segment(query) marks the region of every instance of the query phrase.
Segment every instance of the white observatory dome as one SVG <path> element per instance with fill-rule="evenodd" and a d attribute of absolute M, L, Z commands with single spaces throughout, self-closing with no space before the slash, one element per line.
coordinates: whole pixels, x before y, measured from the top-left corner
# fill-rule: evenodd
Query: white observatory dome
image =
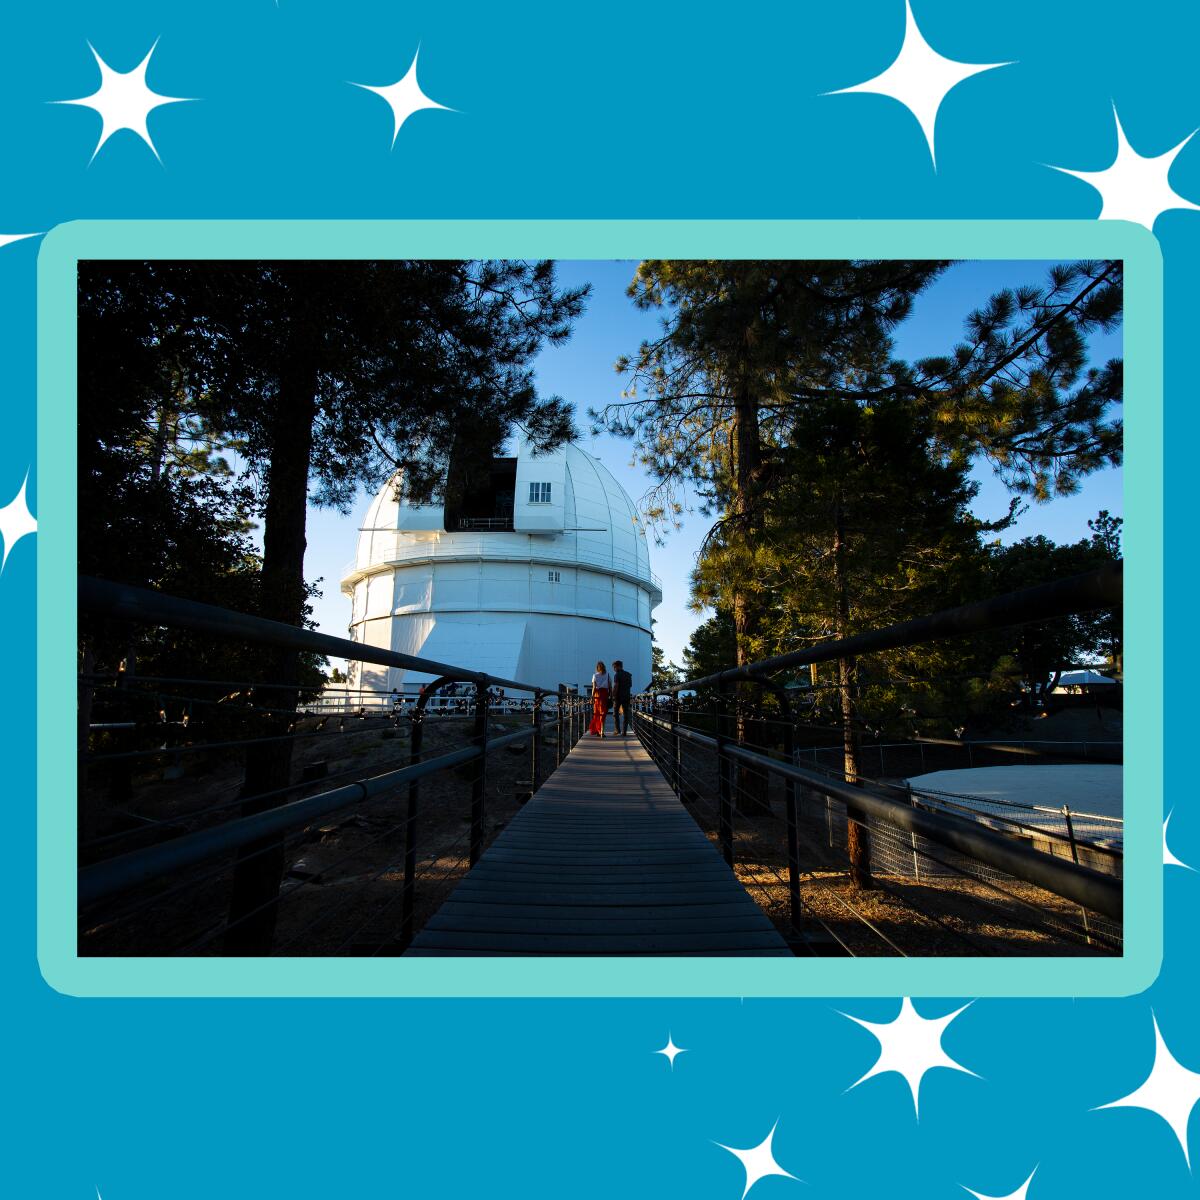
<path fill-rule="evenodd" d="M 661 601 L 661 586 L 651 570 L 644 527 L 629 496 L 601 462 L 574 444 L 537 456 L 522 437 L 514 457 L 492 459 L 489 475 L 454 505 L 413 506 L 396 501 L 394 476 L 369 506 L 359 537 L 355 561 L 347 568 L 340 588 L 352 600 L 351 637 L 358 641 L 549 689 L 562 683 L 586 688 L 597 660 L 622 659 L 637 691 L 649 684 L 651 669 L 651 610 Z M 432 678 L 427 674 L 366 664 L 351 664 L 351 687 L 412 692 Z"/>

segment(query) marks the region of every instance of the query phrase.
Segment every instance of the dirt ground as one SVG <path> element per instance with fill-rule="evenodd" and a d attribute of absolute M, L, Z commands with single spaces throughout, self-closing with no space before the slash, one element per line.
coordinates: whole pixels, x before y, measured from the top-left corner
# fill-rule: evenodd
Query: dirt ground
<path fill-rule="evenodd" d="M 287 839 L 273 953 L 292 956 L 393 953 L 400 928 L 407 784 L 305 829 Z M 80 953 L 102 955 L 221 954 L 232 873 L 229 858 L 121 896 L 119 901 L 86 913 L 80 924 Z M 93 858 L 133 849 L 221 822 L 237 812 L 235 801 L 242 783 L 241 753 L 215 751 L 181 757 L 184 775 L 165 779 L 162 759 L 133 778 L 133 799 L 118 813 L 108 808 L 101 820 L 100 834 L 129 831 L 99 847 Z M 421 779 L 417 827 L 416 928 L 434 911 L 465 872 L 470 843 L 471 763 Z M 297 742 L 292 778 L 321 762 L 329 775 L 294 794 L 297 798 L 408 765 L 411 727 L 406 719 L 373 716 L 333 719 L 318 730 L 316 718 L 299 723 L 295 732 L 316 735 Z M 519 809 L 518 795 L 531 791 L 531 741 L 491 751 L 486 776 L 485 845 Z M 431 717 L 425 722 L 422 758 L 427 760 L 467 745 L 473 728 L 470 717 Z M 556 750 L 555 727 L 548 723 L 542 733 L 542 780 L 553 769 Z M 529 716 L 492 716 L 492 737 L 529 725 Z M 103 809 L 106 780 L 98 771 L 89 801 Z"/>
<path fill-rule="evenodd" d="M 857 889 L 851 885 L 845 854 L 845 814 L 813 818 L 816 795 L 802 803 L 798 825 L 800 917 L 798 928 L 814 953 L 865 956 L 977 956 L 981 955 L 1078 956 L 1119 953 L 1120 929 L 1092 913 L 1085 919 L 1079 907 L 1033 885 L 982 870 L 976 878 L 932 870 L 920 876 L 876 873 L 869 889 Z M 765 797 L 747 788 L 767 805 L 756 812 L 743 802 L 745 810 L 734 812 L 734 870 L 740 880 L 788 940 L 796 945 L 789 892 L 783 781 L 773 778 Z M 715 753 L 691 746 L 684 766 L 688 809 L 714 844 L 719 844 Z M 733 796 L 741 790 L 735 778 Z"/>
<path fill-rule="evenodd" d="M 946 875 L 875 875 L 871 889 L 853 889 L 846 868 L 842 820 L 800 820 L 800 931 L 812 953 L 874 956 L 1085 955 L 1113 953 L 1112 925 L 1091 917 L 1092 945 L 1081 934 L 1078 908 L 1028 884 Z M 287 840 L 273 954 L 293 956 L 394 954 L 399 949 L 407 785 L 298 832 Z M 131 777 L 132 797 L 116 808 L 107 802 L 111 782 L 103 771 L 92 771 L 88 796 L 105 842 L 80 854 L 85 862 L 220 823 L 234 813 L 243 775 L 240 751 L 207 751 L 152 759 Z M 229 899 L 232 861 L 227 859 L 139 889 L 84 915 L 79 927 L 81 955 L 220 955 Z M 301 721 L 295 732 L 314 735 L 297 742 L 292 770 L 297 781 L 307 767 L 327 774 L 294 794 L 299 797 L 408 765 L 411 727 L 406 719 L 376 716 Z M 419 929 L 467 871 L 471 766 L 463 765 L 420 781 L 414 928 Z M 795 941 L 790 912 L 782 781 L 773 779 L 766 798 L 769 811 L 735 813 L 735 872 L 784 935 Z M 485 845 L 507 824 L 530 789 L 530 742 L 490 753 L 486 781 Z M 690 811 L 711 839 L 717 842 L 715 755 L 694 747 L 685 765 Z M 422 757 L 432 758 L 468 744 L 472 724 L 467 716 L 428 719 Z M 542 734 L 542 780 L 554 769 L 554 726 Z M 492 735 L 525 726 L 529 717 L 494 717 Z"/>

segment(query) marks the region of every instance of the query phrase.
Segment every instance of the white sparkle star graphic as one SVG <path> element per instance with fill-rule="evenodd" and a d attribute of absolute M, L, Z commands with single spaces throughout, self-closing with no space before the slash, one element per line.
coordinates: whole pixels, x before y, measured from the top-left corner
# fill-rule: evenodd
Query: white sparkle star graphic
<path fill-rule="evenodd" d="M 23 234 L 0 234 L 0 248 L 17 241 L 33 237 L 41 236 L 41 233 L 25 233 Z"/>
<path fill-rule="evenodd" d="M 1170 819 L 1173 814 L 1173 810 L 1163 822 L 1163 867 L 1173 865 L 1189 870 L 1195 870 L 1191 866 L 1178 858 L 1171 850 L 1168 843 L 1168 828 Z"/>
<path fill-rule="evenodd" d="M 1190 1170 L 1187 1134 L 1190 1114 L 1200 1097 L 1200 1074 L 1185 1067 L 1174 1058 L 1167 1047 L 1159 1029 L 1156 1018 L 1152 1012 L 1156 1046 L 1154 1062 L 1150 1074 L 1140 1087 L 1123 1098 L 1098 1106 L 1096 1110 L 1119 1107 L 1140 1107 L 1156 1113 L 1166 1121 L 1178 1139 Z"/>
<path fill-rule="evenodd" d="M 1027 1200 L 1027 1192 L 1030 1184 L 1036 1172 L 1037 1166 L 1025 1181 L 1014 1191 L 1004 1196 L 993 1196 L 975 1191 L 962 1185 L 964 1189 L 979 1200 Z"/>
<path fill-rule="evenodd" d="M 453 112 L 457 110 L 433 101 L 420 88 L 417 77 L 419 47 L 408 70 L 395 84 L 379 86 L 356 83 L 352 85 L 372 92 L 382 97 L 391 108 L 394 119 L 393 149 L 402 127 L 409 117 L 420 110 L 433 109 Z"/>
<path fill-rule="evenodd" d="M 909 998 L 904 997 L 899 1015 L 892 1022 L 874 1023 L 845 1013 L 841 1014 L 870 1031 L 880 1042 L 880 1055 L 876 1062 L 848 1091 L 875 1075 L 895 1071 L 904 1077 L 912 1093 L 915 1113 L 919 1120 L 919 1088 L 925 1073 L 940 1067 L 954 1069 L 979 1078 L 977 1074 L 950 1058 L 941 1047 L 941 1039 L 946 1028 L 969 1004 L 944 1016 L 926 1019 L 917 1013 Z"/>
<path fill-rule="evenodd" d="M 721 1148 L 726 1150 L 739 1159 L 746 1173 L 746 1182 L 742 1196 L 743 1200 L 758 1181 L 769 1176 L 780 1176 L 799 1181 L 798 1177 L 781 1168 L 774 1158 L 772 1147 L 772 1141 L 778 1125 L 778 1119 L 764 1141 L 757 1146 L 747 1149 L 740 1149 L 716 1143 Z"/>
<path fill-rule="evenodd" d="M 142 61 L 129 72 L 117 72 L 107 64 L 93 46 L 89 45 L 100 69 L 101 79 L 99 89 L 83 98 L 55 101 L 51 103 L 85 106 L 92 109 L 102 117 L 102 128 L 99 141 L 92 155 L 92 162 L 100 150 L 115 133 L 123 129 L 133 131 L 147 144 L 161 163 L 161 158 L 148 132 L 147 117 L 157 107 L 180 102 L 189 102 L 189 98 L 172 97 L 154 92 L 146 82 L 147 69 L 157 44 L 157 39 Z"/>
<path fill-rule="evenodd" d="M 26 493 L 28 478 L 28 471 L 25 480 L 15 498 L 8 504 L 0 508 L 0 538 L 3 542 L 3 551 L 0 557 L 0 575 L 2 573 L 8 557 L 15 545 L 25 536 L 36 532 L 37 524 L 28 508 Z"/>
<path fill-rule="evenodd" d="M 1195 131 L 1171 149 L 1156 156 L 1143 156 L 1136 152 L 1127 140 L 1114 104 L 1113 110 L 1117 142 L 1116 156 L 1108 168 L 1097 171 L 1084 171 L 1051 165 L 1053 169 L 1085 181 L 1100 193 L 1102 204 L 1099 219 L 1128 220 L 1152 230 L 1157 217 L 1169 209 L 1200 209 L 1200 205 L 1185 199 L 1173 190 L 1167 180 L 1170 168 L 1176 157 L 1194 135 Z"/>
<path fill-rule="evenodd" d="M 966 79 L 976 74 L 1013 63 L 967 64 L 946 58 L 934 51 L 925 39 L 916 22 L 910 3 L 906 0 L 906 24 L 904 40 L 897 57 L 885 71 L 870 80 L 825 94 L 871 93 L 891 97 L 907 107 L 917 119 L 926 139 L 935 172 L 937 168 L 934 141 L 936 120 L 940 107 L 949 92 Z"/>
<path fill-rule="evenodd" d="M 675 1058 L 680 1054 L 688 1052 L 686 1048 L 676 1046 L 673 1042 L 671 1033 L 669 1032 L 667 1044 L 662 1048 L 652 1052 L 666 1057 L 670 1063 L 672 1071 L 674 1064 Z"/>

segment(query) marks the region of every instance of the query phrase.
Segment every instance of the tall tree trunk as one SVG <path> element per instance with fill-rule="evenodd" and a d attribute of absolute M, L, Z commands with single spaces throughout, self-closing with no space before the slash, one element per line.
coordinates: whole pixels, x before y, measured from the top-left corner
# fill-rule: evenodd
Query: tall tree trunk
<path fill-rule="evenodd" d="M 846 558 L 845 509 L 843 500 L 840 495 L 835 503 L 833 559 L 834 568 L 835 636 L 840 639 L 850 635 L 849 586 Z M 858 783 L 859 771 L 858 749 L 853 720 L 853 697 L 854 659 L 842 656 L 837 662 L 843 746 L 844 774 L 847 782 Z M 847 805 L 847 849 L 852 887 L 859 889 L 871 886 L 869 834 L 866 827 L 866 814 L 861 810 Z"/>
<path fill-rule="evenodd" d="M 260 616 L 299 627 L 305 603 L 304 566 L 307 496 L 316 405 L 317 373 L 316 361 L 297 348 L 281 386 L 270 429 L 270 460 L 263 531 L 263 561 L 260 583 Z M 225 953 L 231 955 L 264 955 L 271 951 L 284 858 L 283 838 L 272 838 L 247 846 L 239 853 L 234 875 Z M 255 799 L 264 793 L 277 791 L 291 784 L 293 744 L 290 740 L 247 747 L 242 808 L 243 816 L 258 813 L 287 802 L 288 794 Z M 299 655 L 293 650 L 263 650 L 259 677 L 263 683 L 293 685 L 262 690 L 261 703 L 267 707 L 293 711 L 298 701 Z M 285 736 L 291 723 L 286 717 L 273 716 L 259 727 L 259 736 Z"/>
<path fill-rule="evenodd" d="M 81 677 L 78 688 L 77 740 L 78 758 L 77 795 L 77 840 L 80 847 L 87 845 L 98 835 L 99 817 L 96 801 L 89 795 L 87 758 L 90 745 L 90 729 L 93 698 L 93 683 L 90 677 L 95 669 L 95 659 L 89 638 L 81 638 L 79 655 L 81 676 L 87 676 L 86 682 Z"/>
<path fill-rule="evenodd" d="M 151 452 L 151 479 L 153 484 L 158 485 L 164 469 L 168 439 L 168 402 L 164 399 L 158 406 L 156 416 L 156 423 Z"/>
<path fill-rule="evenodd" d="M 761 495 L 762 459 L 758 401 L 743 365 L 736 381 L 733 430 L 735 478 L 733 504 L 734 528 L 743 544 L 752 548 L 761 526 Z M 750 588 L 735 584 L 732 599 L 737 665 L 742 666 L 752 661 L 750 646 L 758 614 L 754 595 Z M 768 781 L 765 773 L 740 762 L 737 766 L 737 808 L 749 812 L 768 809 Z M 745 710 L 758 699 L 756 686 L 744 682 L 737 687 L 736 738 L 741 745 L 753 740 Z"/>

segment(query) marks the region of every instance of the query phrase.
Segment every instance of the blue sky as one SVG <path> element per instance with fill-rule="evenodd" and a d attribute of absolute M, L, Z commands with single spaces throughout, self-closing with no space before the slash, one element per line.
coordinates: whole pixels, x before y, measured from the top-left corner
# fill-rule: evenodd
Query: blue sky
<path fill-rule="evenodd" d="M 625 294 L 636 262 L 559 262 L 559 283 L 569 287 L 590 281 L 593 293 L 569 343 L 543 351 L 535 364 L 540 392 L 559 394 L 575 406 L 583 446 L 600 457 L 636 501 L 645 494 L 654 482 L 640 466 L 632 464 L 632 443 L 608 435 L 590 436 L 586 412 L 618 398 L 624 381 L 613 369 L 618 356 L 633 354 L 642 340 L 658 332 L 659 315 L 637 310 Z M 981 261 L 956 263 L 916 301 L 912 315 L 895 333 L 897 356 L 912 359 L 944 352 L 961 337 L 965 315 L 1000 288 L 1042 281 L 1050 263 Z M 663 601 L 655 613 L 655 636 L 669 659 L 678 662 L 692 631 L 705 617 L 690 610 L 688 581 L 697 550 L 710 522 L 693 511 L 684 514 L 682 528 L 668 533 L 662 546 L 651 545 L 651 565 L 663 582 Z M 309 509 L 306 578 L 323 577 L 323 598 L 316 602 L 315 615 L 323 632 L 346 636 L 350 601 L 339 592 L 340 578 L 355 552 L 357 532 L 370 498 L 364 493 L 347 516 L 332 510 Z M 1108 469 L 1085 479 L 1079 493 L 1030 508 L 1004 537 L 1005 542 L 1040 532 L 1057 542 L 1075 541 L 1090 534 L 1086 522 L 1104 507 L 1116 515 L 1123 513 L 1121 471 Z M 973 510 L 991 519 L 1006 512 L 1010 495 L 984 464 L 974 473 L 981 486 Z M 1096 365 L 1122 354 L 1120 330 L 1092 339 L 1092 355 Z"/>

